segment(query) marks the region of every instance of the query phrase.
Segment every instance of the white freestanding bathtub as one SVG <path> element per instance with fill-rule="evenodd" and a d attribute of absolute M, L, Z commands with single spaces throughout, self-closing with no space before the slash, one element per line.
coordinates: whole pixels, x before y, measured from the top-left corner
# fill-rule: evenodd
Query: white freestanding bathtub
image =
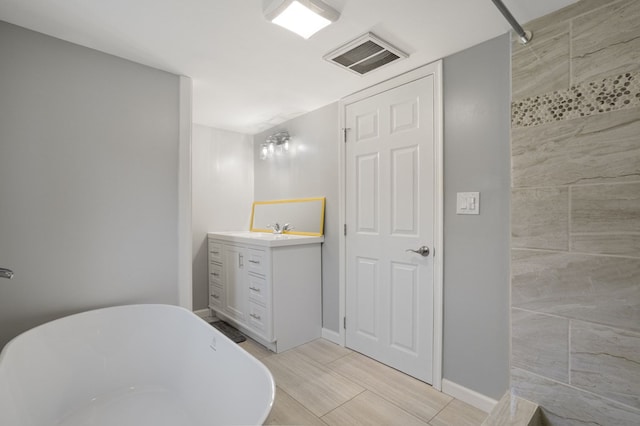
<path fill-rule="evenodd" d="M 237 425 L 262 424 L 271 410 L 275 393 L 274 379 L 264 365 L 193 313 L 182 308 L 166 305 L 132 305 L 94 310 L 59 319 L 27 331 L 9 342 L 0 353 L 0 426 L 144 426 Z"/>

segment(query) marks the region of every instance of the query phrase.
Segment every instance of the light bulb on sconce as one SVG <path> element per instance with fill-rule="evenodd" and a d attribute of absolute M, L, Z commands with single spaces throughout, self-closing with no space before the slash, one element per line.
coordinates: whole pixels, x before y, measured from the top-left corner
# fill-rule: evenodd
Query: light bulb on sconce
<path fill-rule="evenodd" d="M 290 134 L 286 131 L 281 131 L 267 137 L 265 143 L 261 144 L 261 148 L 260 159 L 265 160 L 268 158 L 273 158 L 274 154 L 281 155 L 285 153 L 289 152 L 290 146 Z"/>
<path fill-rule="evenodd" d="M 260 159 L 262 160 L 266 160 L 268 157 L 268 146 L 266 143 L 262 143 L 260 147 Z"/>

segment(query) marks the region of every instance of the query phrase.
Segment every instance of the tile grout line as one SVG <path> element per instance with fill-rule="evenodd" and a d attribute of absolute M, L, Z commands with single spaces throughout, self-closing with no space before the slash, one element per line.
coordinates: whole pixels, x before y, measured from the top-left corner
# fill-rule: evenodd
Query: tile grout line
<path fill-rule="evenodd" d="M 557 22 L 541 26 L 538 30 L 544 29 L 552 26 L 561 24 L 568 21 L 571 21 L 584 16 L 621 2 L 626 0 L 615 0 L 612 2 L 603 4 L 592 8 L 577 14 L 571 16 L 561 20 L 557 20 L 557 16 L 553 19 L 558 21 Z M 548 19 L 551 14 L 554 14 L 563 9 L 560 9 L 548 15 L 542 17 L 536 18 L 531 21 L 525 23 L 525 26 L 527 26 L 532 22 L 538 21 L 543 18 Z M 568 5 L 570 6 L 565 7 L 572 7 L 572 5 Z"/>
<path fill-rule="evenodd" d="M 573 252 L 573 246 L 572 242 L 573 238 L 572 225 L 572 195 L 573 197 L 572 185 L 568 185 L 568 201 L 567 224 L 567 240 L 568 252 Z"/>
<path fill-rule="evenodd" d="M 287 392 L 282 388 L 276 385 L 276 393 L 278 389 L 283 393 L 287 395 L 290 398 L 297 403 L 306 411 L 312 416 L 316 418 L 326 424 L 326 422 L 322 421 L 321 417 L 318 416 L 310 410 L 307 406 Z M 274 401 L 274 407 L 275 405 L 275 399 Z"/>
<path fill-rule="evenodd" d="M 557 314 L 553 314 L 545 312 L 538 311 L 530 309 L 513 306 L 512 305 L 512 309 L 518 310 L 521 311 L 528 313 L 537 314 L 554 318 L 561 319 L 570 320 L 573 318 L 568 318 Z"/>
<path fill-rule="evenodd" d="M 573 88 L 573 79 L 574 81 L 573 74 L 573 23 L 574 19 L 570 19 L 568 24 L 569 26 L 569 37 L 568 41 L 569 45 L 569 56 L 568 60 L 569 72 L 569 89 Z"/>
<path fill-rule="evenodd" d="M 328 368 L 328 365 L 334 361 L 325 364 L 321 362 L 316 360 L 309 356 L 299 351 L 296 351 L 296 347 L 289 350 L 293 352 L 294 352 L 308 361 L 316 365 L 324 368 Z M 352 354 L 348 354 L 344 356 L 347 356 Z M 338 358 L 339 359 L 343 357 Z"/>
<path fill-rule="evenodd" d="M 575 236 L 636 236 L 640 235 L 640 232 L 628 231 L 629 232 L 621 231 L 615 231 L 611 232 L 573 232 L 572 235 Z"/>
<path fill-rule="evenodd" d="M 364 383 L 359 380 L 356 380 L 351 378 L 336 370 L 334 366 L 330 366 L 329 364 L 333 364 L 334 362 L 344 358 L 352 355 L 353 353 L 349 354 L 344 356 L 346 357 L 342 357 L 326 365 L 326 367 L 336 374 L 352 383 L 356 384 L 356 385 L 361 387 L 366 390 L 373 392 L 372 390 L 367 387 Z"/>
<path fill-rule="evenodd" d="M 343 358 L 351 355 L 353 353 L 349 353 L 342 355 L 341 355 L 334 359 L 332 359 L 326 362 L 322 362 L 319 360 L 317 360 L 306 354 L 298 351 L 296 353 L 317 364 L 318 365 L 323 366 L 328 368 L 329 365 Z M 296 348 L 291 349 L 295 351 Z"/>
<path fill-rule="evenodd" d="M 330 410 L 318 418 L 322 421 L 322 417 L 324 417 L 328 415 L 346 404 L 350 402 L 365 392 L 369 391 L 367 388 L 363 387 L 363 390 L 349 399 Z"/>
<path fill-rule="evenodd" d="M 605 258 L 612 258 L 623 259 L 638 260 L 639 256 L 619 255 L 612 254 L 594 253 L 582 252 L 574 251 L 570 252 L 566 250 L 540 249 L 542 248 L 513 247 L 510 249 L 513 251 L 528 251 L 544 253 L 553 254 L 561 254 L 578 255 L 594 257 Z"/>
<path fill-rule="evenodd" d="M 628 185 L 640 183 L 640 174 L 638 179 L 625 181 L 602 182 L 584 183 L 563 183 L 543 185 L 521 186 L 512 187 L 513 190 L 523 190 L 546 189 L 560 188 L 579 187 L 608 186 Z"/>
<path fill-rule="evenodd" d="M 568 384 L 571 385 L 572 378 L 571 376 L 572 368 L 571 358 L 572 360 L 571 353 L 572 331 L 572 325 L 573 321 L 571 318 L 568 323 L 568 350 L 567 354 L 568 360 L 568 372 L 567 376 Z"/>
<path fill-rule="evenodd" d="M 570 18 L 568 19 L 574 20 L 578 18 L 581 18 L 589 14 L 600 11 L 602 9 L 613 6 L 626 0 L 615 0 L 615 1 L 608 3 L 603 4 L 599 6 L 593 7 L 592 9 L 588 10 Z"/>
<path fill-rule="evenodd" d="M 568 387 L 575 391 L 582 392 L 587 394 L 604 400 L 611 403 L 620 405 L 624 407 L 628 408 L 632 410 L 632 412 L 640 414 L 640 410 L 638 408 L 596 393 L 590 391 L 586 389 L 551 378 L 544 376 L 521 367 L 513 367 L 523 371 L 531 375 L 554 383 L 559 385 Z"/>
<path fill-rule="evenodd" d="M 412 413 L 409 412 L 388 399 L 374 390 L 366 388 L 366 390 L 377 396 L 395 407 L 406 414 L 415 418 L 424 423 L 428 423 L 432 420 L 447 406 L 456 398 L 450 397 L 453 399 L 450 401 L 432 417 L 428 420 L 425 420 Z"/>
<path fill-rule="evenodd" d="M 328 365 L 344 358 L 351 355 L 351 353 L 346 354 L 342 355 L 341 356 L 337 358 L 332 360 L 325 364 L 324 365 L 328 366 Z"/>
<path fill-rule="evenodd" d="M 591 321 L 584 319 L 569 317 L 547 312 L 534 310 L 515 306 L 512 306 L 512 309 L 532 314 L 536 314 L 549 317 L 558 319 L 562 319 L 573 322 L 573 323 L 577 322 L 595 326 L 603 327 L 620 331 L 634 333 L 640 333 L 640 330 L 608 324 Z"/>
<path fill-rule="evenodd" d="M 452 399 L 443 406 L 443 408 L 438 411 L 428 422 L 429 423 L 433 420 L 441 413 L 445 410 L 445 408 L 449 406 L 454 400 L 457 400 L 453 397 L 451 397 Z"/>

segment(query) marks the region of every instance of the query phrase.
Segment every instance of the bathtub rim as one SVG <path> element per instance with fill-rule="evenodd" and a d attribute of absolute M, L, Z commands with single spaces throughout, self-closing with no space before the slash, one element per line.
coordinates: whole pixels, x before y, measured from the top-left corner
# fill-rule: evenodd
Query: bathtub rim
<path fill-rule="evenodd" d="M 183 307 L 176 305 L 153 303 L 138 303 L 134 304 L 116 305 L 92 309 L 64 316 L 41 324 L 27 330 L 19 334 L 6 343 L 4 347 L 0 350 L 0 374 L 2 374 L 4 360 L 12 347 L 16 345 L 16 341 L 32 334 L 38 333 L 42 329 L 51 327 L 55 323 L 59 321 L 70 321 L 72 318 L 95 314 L 101 311 L 114 310 L 125 310 L 139 308 L 160 308 L 175 311 L 180 311 L 198 320 L 193 324 L 199 324 L 200 327 L 204 327 L 216 334 L 216 337 L 221 337 L 229 341 L 248 356 L 250 360 L 266 373 L 269 380 L 270 390 L 270 402 L 264 411 L 258 424 L 264 424 L 272 410 L 275 402 L 276 387 L 275 380 L 270 370 L 257 358 L 247 351 L 241 346 L 234 342 L 217 329 L 209 324 L 202 318 L 193 312 Z"/>

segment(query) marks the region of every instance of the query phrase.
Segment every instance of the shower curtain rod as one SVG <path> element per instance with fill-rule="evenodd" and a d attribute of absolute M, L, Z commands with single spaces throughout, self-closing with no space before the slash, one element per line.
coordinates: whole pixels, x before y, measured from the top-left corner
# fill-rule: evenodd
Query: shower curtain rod
<path fill-rule="evenodd" d="M 520 43 L 524 45 L 528 43 L 532 38 L 532 33 L 529 31 L 525 31 L 515 18 L 513 16 L 508 9 L 501 0 L 492 0 L 495 5 L 512 27 L 517 34 L 519 38 Z"/>

